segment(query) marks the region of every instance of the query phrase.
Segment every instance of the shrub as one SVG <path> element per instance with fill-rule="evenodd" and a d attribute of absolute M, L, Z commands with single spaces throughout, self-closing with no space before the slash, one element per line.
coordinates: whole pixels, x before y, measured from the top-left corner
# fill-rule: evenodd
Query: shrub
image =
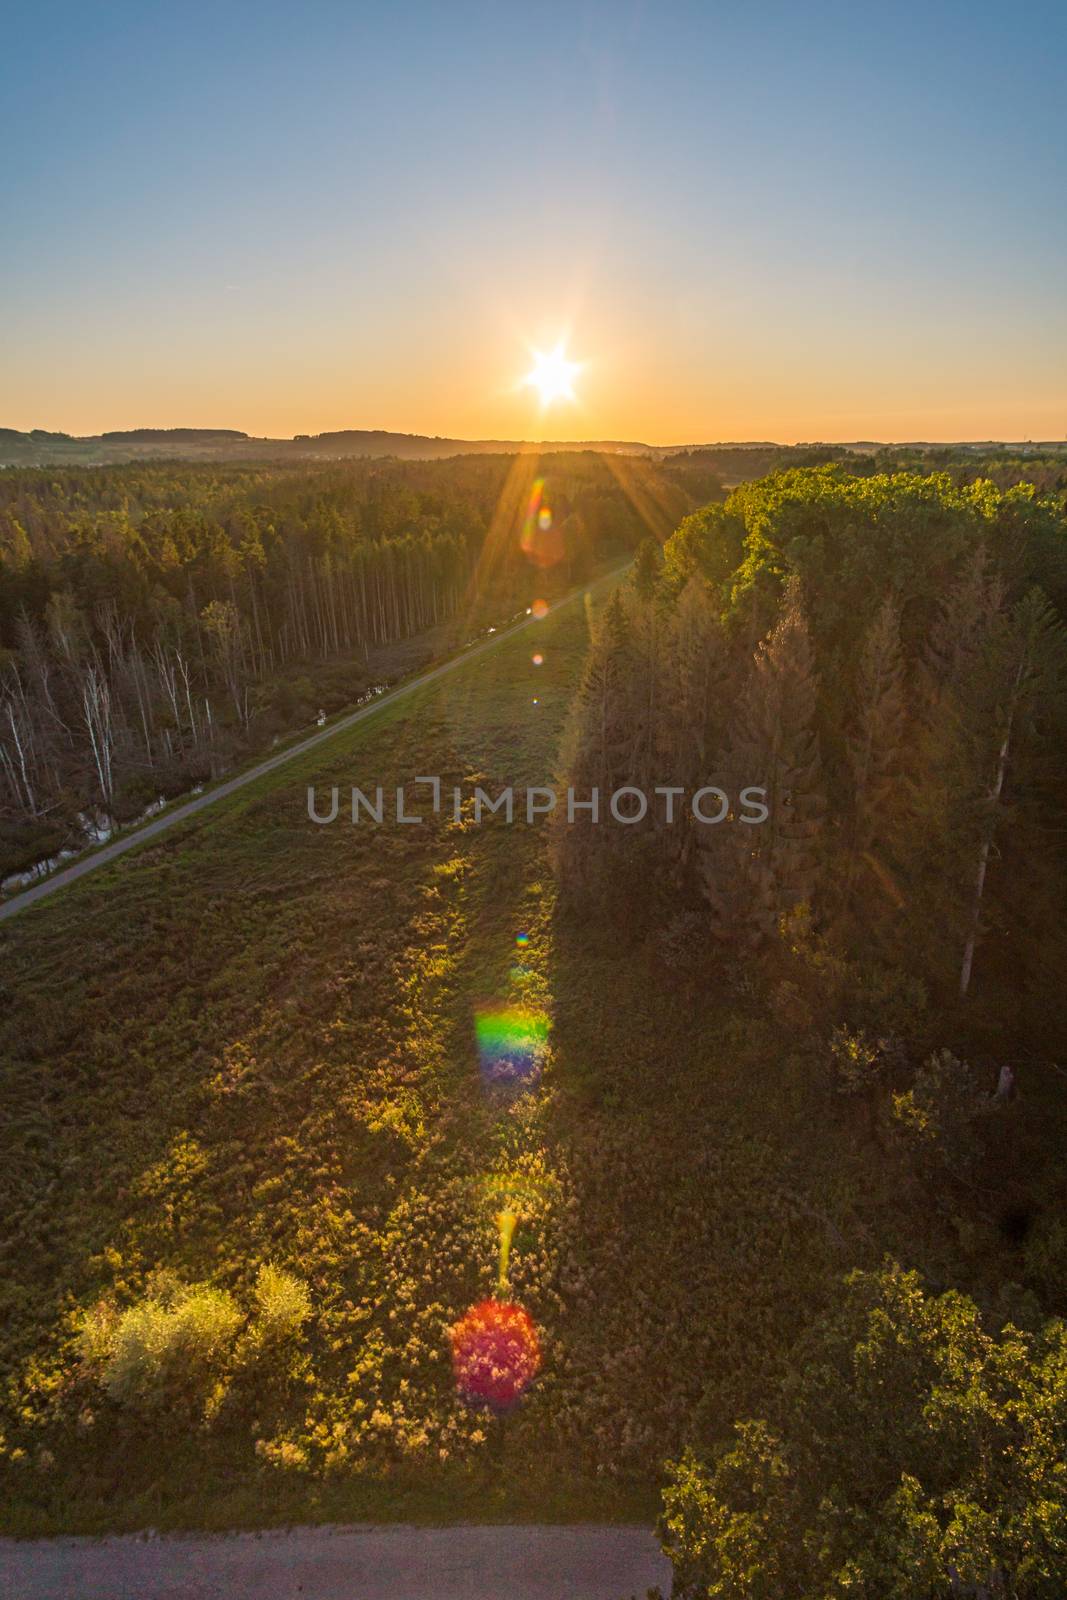
<path fill-rule="evenodd" d="M 861 1029 L 855 1033 L 842 1025 L 836 1029 L 830 1040 L 831 1073 L 835 1090 L 844 1095 L 866 1094 L 875 1088 L 884 1073 L 886 1062 L 884 1041 L 873 1039 Z"/>
<path fill-rule="evenodd" d="M 99 1369 L 105 1364 L 113 1349 L 118 1316 L 114 1308 L 105 1302 L 101 1302 L 86 1313 L 78 1332 L 79 1349 L 85 1363 L 92 1368 Z"/>
<path fill-rule="evenodd" d="M 960 1174 L 970 1166 L 978 1152 L 978 1117 L 983 1105 L 983 1099 L 970 1067 L 945 1050 L 932 1054 L 918 1072 L 910 1090 L 892 1097 L 892 1123 L 894 1132 L 919 1165 L 934 1169 L 945 1167 Z"/>
<path fill-rule="evenodd" d="M 0 821 L 0 879 L 19 873 L 30 871 L 40 863 L 57 855 L 77 834 L 77 828 L 54 821 L 44 822 L 35 821 Z"/>
<path fill-rule="evenodd" d="M 183 1401 L 203 1403 L 216 1383 L 243 1317 L 229 1293 L 206 1286 L 193 1286 L 177 1292 L 169 1302 L 151 1297 L 130 1308 L 115 1320 L 102 1379 L 110 1395 L 122 1403 L 150 1406 Z M 83 1328 L 83 1343 L 100 1345 L 102 1325 L 90 1316 Z"/>
<path fill-rule="evenodd" d="M 1067 1430 L 1067 1325 L 1053 1321 L 1031 1334 L 1009 1325 L 995 1335 L 986 1330 L 974 1302 L 954 1292 L 928 1297 L 917 1276 L 890 1263 L 881 1273 L 853 1273 L 841 1302 L 802 1339 L 793 1372 L 767 1397 L 774 1420 L 740 1422 L 716 1459 L 706 1464 L 690 1453 L 671 1466 L 661 1526 L 674 1570 L 676 1600 L 830 1600 L 913 1600 L 919 1596 L 1009 1596 L 1019 1600 L 1060 1600 L 1067 1553 L 1067 1480 L 1062 1453 Z"/>
<path fill-rule="evenodd" d="M 257 1277 L 254 1293 L 256 1308 L 253 1331 L 259 1343 L 276 1343 L 297 1337 L 311 1312 L 311 1300 L 306 1286 L 300 1279 L 270 1264 L 262 1266 Z"/>
<path fill-rule="evenodd" d="M 160 785 L 154 772 L 131 775 L 122 782 L 115 793 L 111 809 L 115 820 L 122 824 L 128 824 L 138 819 L 160 796 Z"/>

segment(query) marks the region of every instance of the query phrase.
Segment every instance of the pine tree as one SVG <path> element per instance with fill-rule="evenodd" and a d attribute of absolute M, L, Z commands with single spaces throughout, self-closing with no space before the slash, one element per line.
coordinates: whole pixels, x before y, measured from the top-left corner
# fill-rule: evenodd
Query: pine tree
<path fill-rule="evenodd" d="M 662 550 L 656 540 L 647 536 L 638 547 L 633 565 L 631 582 L 635 593 L 639 600 L 644 603 L 650 602 L 656 591 L 662 566 Z"/>
<path fill-rule="evenodd" d="M 657 749 L 658 782 L 683 788 L 689 796 L 706 784 L 715 783 L 714 758 L 722 748 L 733 691 L 734 666 L 728 642 L 711 589 L 703 579 L 694 576 L 682 589 L 669 620 L 663 643 L 661 701 L 665 709 Z M 685 863 L 706 840 L 710 828 L 694 823 L 687 809 L 665 834 L 667 856 Z"/>
<path fill-rule="evenodd" d="M 815 721 L 818 685 L 813 650 L 801 602 L 799 583 L 794 577 L 784 588 L 778 625 L 756 651 L 729 742 L 724 785 L 735 801 L 743 788 L 763 788 L 769 814 L 765 822 L 749 824 L 734 818 L 714 826 L 713 844 L 701 852 L 701 874 L 721 933 L 734 937 L 747 935 L 753 941 L 775 935 L 783 914 L 814 897 L 818 876 L 818 844 L 825 808 L 821 782 L 821 765 Z"/>
<path fill-rule="evenodd" d="M 660 548 L 654 540 L 647 538 L 639 548 L 629 591 L 623 603 L 627 618 L 632 661 L 631 700 L 633 747 L 629 781 L 650 795 L 659 779 L 658 768 L 664 733 L 673 716 L 665 670 L 665 654 L 668 624 L 658 578 L 661 561 Z M 646 819 L 645 831 L 652 827 L 652 815 Z"/>
<path fill-rule="evenodd" d="M 991 627 L 982 644 L 978 671 L 972 678 L 973 700 L 969 707 L 980 788 L 977 847 L 971 864 L 973 873 L 959 983 L 961 999 L 969 993 L 991 853 L 1006 813 L 1005 788 L 1010 769 L 1017 764 L 1022 722 L 1038 703 L 1064 691 L 1064 630 L 1042 592 L 1035 588 L 1022 598 L 998 626 Z"/>
<path fill-rule="evenodd" d="M 726 718 L 726 704 L 730 690 L 731 666 L 729 645 L 709 587 L 700 578 L 692 578 L 682 590 L 674 609 L 665 639 L 664 658 L 665 695 L 671 717 L 662 746 L 669 764 L 669 775 L 673 782 L 690 785 L 708 776 L 711 757 L 722 741 Z"/>
<path fill-rule="evenodd" d="M 945 596 L 924 655 L 920 723 L 909 781 L 909 803 L 897 846 L 907 876 L 910 940 L 926 931 L 925 948 L 911 952 L 946 988 L 953 984 L 962 999 L 970 992 L 978 943 L 997 907 L 990 904 L 990 872 L 1008 841 L 1005 823 L 1035 796 L 1033 727 L 1064 688 L 1063 631 L 1045 597 L 1034 589 L 1009 610 L 1002 581 L 980 552 Z"/>
<path fill-rule="evenodd" d="M 893 600 L 887 597 L 865 636 L 858 668 L 853 713 L 845 736 L 852 791 L 852 811 L 849 824 L 843 895 L 846 913 L 851 906 L 864 861 L 877 870 L 874 856 L 888 838 L 894 810 L 900 803 L 900 766 L 905 722 L 904 679 L 898 614 Z"/>
<path fill-rule="evenodd" d="M 985 546 L 978 546 L 962 574 L 948 589 L 941 603 L 923 653 L 923 683 L 928 700 L 935 700 L 953 690 L 967 674 L 981 640 L 988 632 L 991 618 L 1004 608 L 1004 592 L 1002 578 L 992 567 Z"/>
<path fill-rule="evenodd" d="M 984 641 L 990 638 L 1004 607 L 1003 588 L 981 548 L 944 592 L 929 635 L 922 647 L 916 681 L 916 724 L 907 754 L 902 810 L 893 827 L 892 853 L 900 865 L 899 889 L 908 910 L 905 954 L 940 987 L 948 987 L 967 936 L 968 903 L 979 842 L 975 809 L 981 782 L 974 741 L 981 699 L 977 679 Z"/>

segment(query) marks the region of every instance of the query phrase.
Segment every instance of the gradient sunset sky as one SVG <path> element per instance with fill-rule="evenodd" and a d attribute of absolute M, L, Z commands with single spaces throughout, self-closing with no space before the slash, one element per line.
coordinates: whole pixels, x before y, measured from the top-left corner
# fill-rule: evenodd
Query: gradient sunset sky
<path fill-rule="evenodd" d="M 462 436 L 639 439 L 657 443 L 721 440 L 1062 438 L 1067 430 L 1067 101 L 1063 89 L 1067 18 L 1063 5 L 759 3 L 616 5 L 229 3 L 46 4 L 9 12 L 0 71 L 4 148 L 0 425 L 88 432 L 131 426 L 222 425 L 273 436 L 359 426 Z M 517 387 L 535 347 L 561 339 L 581 363 L 575 398 L 541 412 L 532 389 Z"/>

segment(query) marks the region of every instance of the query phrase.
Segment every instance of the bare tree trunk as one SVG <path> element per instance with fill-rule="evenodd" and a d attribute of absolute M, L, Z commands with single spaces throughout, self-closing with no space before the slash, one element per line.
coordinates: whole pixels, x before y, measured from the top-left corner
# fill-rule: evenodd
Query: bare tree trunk
<path fill-rule="evenodd" d="M 18 770 L 25 799 L 25 805 L 31 816 L 36 817 L 38 813 L 36 792 L 29 771 L 29 767 L 32 756 L 32 744 L 28 755 L 26 735 L 20 730 L 19 720 L 16 716 L 14 703 L 10 697 L 6 699 L 5 709 L 17 760 Z M 29 738 L 32 742 L 32 723 L 29 728 Z"/>
<path fill-rule="evenodd" d="M 85 723 L 89 737 L 101 791 L 107 808 L 111 813 L 113 798 L 113 757 L 114 743 L 109 686 L 101 669 L 94 663 L 88 667 L 83 684 L 82 700 Z"/>
<path fill-rule="evenodd" d="M 980 848 L 977 874 L 969 928 L 964 950 L 960 976 L 959 993 L 961 999 L 967 996 L 971 980 L 974 956 L 990 853 L 996 828 L 996 809 L 1003 789 L 1009 757 L 1014 722 L 1026 663 L 1024 658 L 1016 672 L 1004 736 L 1000 748 L 995 779 L 990 795 L 989 816 Z"/>

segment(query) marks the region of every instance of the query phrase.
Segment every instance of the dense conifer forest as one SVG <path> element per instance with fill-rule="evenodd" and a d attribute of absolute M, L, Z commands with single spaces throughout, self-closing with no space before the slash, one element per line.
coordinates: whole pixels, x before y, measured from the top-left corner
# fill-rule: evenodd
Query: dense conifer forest
<path fill-rule="evenodd" d="M 527 603 L 520 540 L 533 482 L 546 478 L 553 525 L 535 533 L 545 550 L 543 587 L 549 597 L 631 551 L 651 527 L 663 535 L 678 515 L 718 487 L 705 463 L 684 461 L 672 468 L 574 453 L 553 458 L 469 457 L 434 463 L 361 462 L 297 468 L 176 464 L 5 471 L 0 481 L 0 877 L 85 838 L 87 816 L 127 822 L 157 800 L 181 793 L 302 722 L 357 701 L 382 663 L 382 647 L 446 626 L 457 643 Z"/>
<path fill-rule="evenodd" d="M 1056 1596 L 1067 1572 L 1067 1340 L 1063 1214 L 1067 1185 L 1063 1147 L 1043 1139 L 1042 1118 L 1063 1127 L 1067 1038 L 1061 1001 L 1067 962 L 1067 542 L 1060 499 L 1025 486 L 906 471 L 858 476 L 830 466 L 772 475 L 687 518 L 663 548 L 642 544 L 630 583 L 611 598 L 595 634 L 565 740 L 562 780 L 577 794 L 704 792 L 701 806 L 555 824 L 554 859 L 562 896 L 575 923 L 610 928 L 680 995 L 748 996 L 794 1034 L 794 1058 L 825 1097 L 814 1141 L 850 1131 L 873 1185 L 896 1181 L 902 1209 L 926 1207 L 950 1219 L 959 1244 L 916 1273 L 894 1257 L 845 1277 L 751 1409 L 699 1426 L 671 1470 L 663 1526 L 680 1596 Z M 1018 1253 L 1019 1282 L 983 1283 L 972 1248 L 992 1221 Z M 765 816 L 745 815 L 738 798 L 758 793 Z"/>
<path fill-rule="evenodd" d="M 652 918 L 667 945 L 686 917 L 698 917 L 709 937 L 735 954 L 769 947 L 795 908 L 842 953 L 906 970 L 939 1000 L 1009 983 L 1016 989 L 1013 1029 L 1029 1023 L 1031 1043 L 1048 1036 L 1047 995 L 1067 960 L 1063 928 L 1067 708 L 1067 555 L 1060 504 L 1025 484 L 1001 491 L 986 479 L 958 486 L 948 474 L 853 474 L 832 466 L 791 471 L 738 488 L 728 500 L 687 517 L 664 546 L 641 545 L 632 582 L 609 605 L 588 665 L 570 731 L 567 781 L 608 795 L 620 787 L 716 785 L 734 808 L 719 827 L 686 817 L 671 827 L 655 806 L 633 824 L 560 825 L 558 851 L 563 889 L 580 903 L 622 908 L 625 922 Z M 761 828 L 736 821 L 737 796 L 758 786 L 770 812 Z"/>

